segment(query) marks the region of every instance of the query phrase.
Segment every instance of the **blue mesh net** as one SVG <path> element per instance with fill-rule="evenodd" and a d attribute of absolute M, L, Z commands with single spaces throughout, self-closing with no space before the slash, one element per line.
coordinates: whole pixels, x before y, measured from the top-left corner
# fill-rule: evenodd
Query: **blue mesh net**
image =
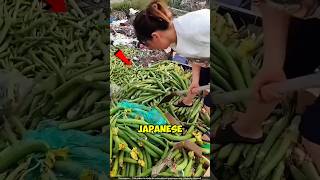
<path fill-rule="evenodd" d="M 128 102 L 129 101 L 122 101 L 117 104 L 118 107 L 122 107 L 126 109 L 130 109 L 132 110 L 132 114 L 139 115 L 137 116 L 143 117 L 144 120 L 150 124 L 155 125 L 162 125 L 169 124 L 166 122 L 168 122 L 166 118 L 163 114 L 158 108 L 148 107 L 140 104 Z"/>
<path fill-rule="evenodd" d="M 101 174 L 109 171 L 109 154 L 107 146 L 109 143 L 109 139 L 105 136 L 92 136 L 81 131 L 75 130 L 61 130 L 55 127 L 48 127 L 50 128 L 45 128 L 29 131 L 24 135 L 24 139 L 41 140 L 46 142 L 50 147 L 50 149 L 60 149 L 64 148 L 68 149 L 68 160 L 73 162 L 77 164 L 82 169 L 90 170 L 94 170 Z M 71 172 L 65 173 L 65 177 L 73 178 L 77 177 L 82 172 Z"/>

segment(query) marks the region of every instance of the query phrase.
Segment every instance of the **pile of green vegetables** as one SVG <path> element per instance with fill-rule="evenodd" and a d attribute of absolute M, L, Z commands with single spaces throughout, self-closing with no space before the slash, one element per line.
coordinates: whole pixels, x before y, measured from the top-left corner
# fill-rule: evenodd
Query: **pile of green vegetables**
<path fill-rule="evenodd" d="M 150 66 L 152 67 L 144 68 L 134 67 L 136 72 L 137 73 L 130 74 L 130 82 L 123 86 L 123 90 L 118 99 L 130 99 L 134 102 L 150 105 L 154 105 L 159 103 L 161 99 L 167 94 L 165 93 L 171 92 L 177 90 L 183 90 L 188 88 L 189 82 L 190 73 L 185 73 L 182 68 L 175 64 L 168 61 L 161 61 L 163 62 Z"/>
<path fill-rule="evenodd" d="M 292 112 L 284 116 L 273 115 L 265 122 L 263 127 L 265 135 L 267 134 L 265 141 L 263 143 L 254 145 L 248 144 L 229 144 L 222 147 L 215 145 L 214 156 L 215 154 L 216 160 L 215 175 L 220 179 L 244 179 L 265 180 L 269 179 L 273 180 L 288 179 L 293 179 L 297 180 L 306 179 L 319 179 L 320 177 L 312 161 L 301 145 L 299 139 L 299 125 L 301 121 L 301 117 L 297 115 L 293 117 Z"/>
<path fill-rule="evenodd" d="M 222 180 L 239 180 L 241 179 L 246 180 L 250 179 L 259 180 L 272 180 L 293 179 L 297 180 L 308 179 L 320 179 L 319 173 L 301 145 L 298 127 L 301 120 L 301 116 L 294 116 L 295 113 L 296 99 L 295 95 L 289 96 L 272 114 L 264 123 L 263 127 L 266 138 L 263 143 L 254 145 L 246 144 L 229 144 L 221 147 L 220 145 L 214 144 L 212 157 L 216 164 L 213 171 L 215 176 Z M 243 89 L 251 86 L 252 80 L 262 64 L 262 34 L 257 38 L 251 34 L 246 37 L 240 37 L 239 32 L 234 26 L 232 20 L 228 15 L 224 17 L 213 11 L 213 17 L 211 20 L 218 26 L 214 26 L 212 38 L 212 57 L 215 59 L 211 62 L 215 68 L 212 75 L 212 82 L 219 91 L 231 91 L 239 89 Z M 212 130 L 214 134 L 218 127 L 230 122 L 227 117 L 230 111 L 245 111 L 245 107 L 243 103 L 233 104 L 231 109 L 225 106 L 219 108 L 212 113 Z"/>
<path fill-rule="evenodd" d="M 192 107 L 186 108 L 178 108 L 174 106 L 182 97 L 176 96 L 168 103 L 159 104 L 163 98 L 167 96 L 171 92 L 179 90 L 187 90 L 190 83 L 191 72 L 185 72 L 182 67 L 173 62 L 164 60 L 149 67 L 144 68 L 140 66 L 136 66 L 128 67 L 118 63 L 119 60 L 111 61 L 111 81 L 120 86 L 122 90 L 117 93 L 114 97 L 114 101 L 128 100 L 130 102 L 151 106 L 157 106 L 165 112 L 169 112 L 172 116 L 181 121 L 186 122 L 197 117 L 200 117 L 203 124 L 209 126 L 210 122 L 210 118 L 208 114 L 201 111 L 203 106 L 203 102 L 201 98 L 197 97 L 194 102 Z"/>
<path fill-rule="evenodd" d="M 142 117 L 138 117 L 129 109 L 120 108 L 115 106 L 110 112 L 111 118 L 110 123 L 111 129 L 110 136 L 112 140 L 110 144 L 111 172 L 110 173 L 111 177 L 130 177 L 139 176 L 143 177 L 150 176 L 154 169 L 157 169 L 158 165 L 170 159 L 172 160 L 172 164 L 166 166 L 159 172 L 153 175 L 159 176 L 196 177 L 202 177 L 209 164 L 209 159 L 204 156 L 200 157 L 195 156 L 193 151 L 188 151 L 183 148 L 174 148 L 175 144 L 183 141 L 188 140 L 202 146 L 209 143 L 203 141 L 201 137 L 209 129 L 205 129 L 203 133 L 201 128 L 197 127 L 198 118 L 194 118 L 189 126 L 183 129 L 183 133 L 172 134 L 168 133 L 161 133 L 157 134 L 151 133 L 140 133 L 137 131 L 140 125 L 149 125 Z M 202 154 L 210 154 L 209 149 L 202 148 Z"/>
<path fill-rule="evenodd" d="M 251 32 L 245 27 L 238 29 L 237 28 L 230 15 L 227 13 L 223 16 L 218 13 L 214 10 L 212 10 L 211 13 L 212 14 L 211 23 L 215 25 L 212 30 L 214 32 L 211 38 L 211 51 L 212 65 L 216 69 L 211 73 L 215 73 L 212 76 L 215 85 L 218 86 L 226 91 L 248 87 L 250 87 L 252 80 L 252 78 L 256 73 L 262 64 L 262 58 L 263 52 L 262 48 L 263 44 L 263 34 L 255 33 Z"/>
<path fill-rule="evenodd" d="M 142 76 L 140 74 L 141 72 L 139 71 L 143 68 L 142 67 L 137 65 L 134 61 L 130 61 L 134 64 L 131 66 L 124 66 L 124 63 L 113 54 L 118 50 L 121 50 L 128 57 L 134 57 L 137 53 L 138 52 L 134 49 L 123 46 L 111 46 L 110 49 L 110 82 L 114 84 L 121 87 L 124 86 L 132 81 L 132 76 L 133 78 L 135 74 L 137 78 Z"/>
<path fill-rule="evenodd" d="M 187 140 L 194 142 L 201 146 L 210 144 L 201 140 L 202 134 L 209 132 L 210 117 L 207 113 L 201 112 L 204 103 L 200 97 L 196 98 L 192 107 L 188 108 L 178 108 L 173 105 L 182 97 L 175 97 L 169 102 L 160 104 L 161 100 L 171 92 L 178 90 L 187 90 L 190 83 L 191 73 L 185 71 L 177 64 L 173 62 L 164 60 L 148 67 L 136 66 L 138 65 L 127 66 L 113 56 L 111 56 L 110 68 L 111 74 L 111 81 L 122 89 L 113 95 L 110 114 L 111 138 L 110 144 L 111 174 L 112 177 L 125 177 L 140 176 L 144 177 L 153 175 L 157 176 L 202 177 L 209 167 L 209 159 L 206 157 L 200 158 L 194 155 L 194 152 L 183 148 L 177 149 L 173 146 L 178 143 Z M 139 126 L 149 124 L 129 109 L 124 109 L 117 106 L 117 102 L 125 101 L 136 103 L 144 105 L 148 107 L 156 107 L 165 114 L 170 114 L 184 126 L 183 133 L 174 134 L 162 133 L 157 134 L 147 133 L 137 133 Z M 156 173 L 152 174 L 153 170 L 158 168 L 159 164 L 169 159 L 173 159 L 171 165 L 166 166 Z M 129 57 L 134 54 L 133 50 L 123 47 L 120 49 Z M 208 155 L 210 150 L 202 147 L 202 153 Z"/>
<path fill-rule="evenodd" d="M 107 78 L 108 68 L 107 59 L 108 55 L 107 36 L 108 31 L 104 25 L 105 17 L 101 10 L 88 15 L 82 12 L 74 0 L 68 0 L 69 12 L 61 14 L 56 14 L 43 10 L 39 5 L 39 0 L 28 1 L 24 0 L 0 1 L 0 68 L 8 70 L 14 70 L 33 80 L 34 84 L 26 98 L 22 100 L 19 108 L 7 113 L 1 125 L 0 148 L 0 179 L 16 179 L 23 178 L 33 169 L 27 159 L 38 154 L 47 154 L 53 149 L 42 142 L 26 142 L 21 140 L 27 130 L 36 129 L 39 123 L 48 119 L 55 121 L 59 129 L 77 129 L 87 133 L 101 135 L 105 134 L 109 124 L 106 110 L 109 93 L 105 90 L 108 85 Z M 42 163 L 42 174 L 44 179 L 55 178 L 54 166 L 48 166 Z M 63 162 L 55 165 L 64 167 Z M 55 157 L 60 157 L 58 152 Z M 75 173 L 81 174 L 81 171 Z"/>

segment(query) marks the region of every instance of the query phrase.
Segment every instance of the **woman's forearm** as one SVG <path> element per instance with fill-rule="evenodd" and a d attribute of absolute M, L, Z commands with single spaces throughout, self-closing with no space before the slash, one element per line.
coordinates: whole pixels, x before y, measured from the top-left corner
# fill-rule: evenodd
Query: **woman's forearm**
<path fill-rule="evenodd" d="M 283 11 L 274 8 L 264 3 L 260 7 L 263 20 L 264 42 L 264 61 L 263 66 L 269 68 L 282 68 L 283 66 L 286 54 L 287 36 L 288 32 L 289 22 L 290 16 Z"/>
<path fill-rule="evenodd" d="M 200 73 L 201 67 L 200 65 L 196 63 L 192 63 L 192 82 L 197 83 L 199 83 Z"/>

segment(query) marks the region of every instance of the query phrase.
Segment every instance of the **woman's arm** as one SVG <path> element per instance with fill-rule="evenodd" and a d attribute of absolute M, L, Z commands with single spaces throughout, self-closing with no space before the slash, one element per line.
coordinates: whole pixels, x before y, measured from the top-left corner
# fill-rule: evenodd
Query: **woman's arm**
<path fill-rule="evenodd" d="M 263 2 L 260 6 L 260 10 L 262 14 L 263 21 L 264 41 L 264 61 L 263 66 L 266 68 L 277 68 L 282 69 L 284 62 L 286 54 L 287 36 L 290 16 L 283 11 L 274 8 Z"/>
<path fill-rule="evenodd" d="M 200 76 L 200 72 L 201 66 L 197 63 L 192 63 L 192 83 L 200 84 L 199 83 Z"/>
<path fill-rule="evenodd" d="M 286 57 L 286 52 L 288 29 L 290 16 L 283 11 L 274 8 L 265 3 L 261 3 L 260 8 L 263 20 L 264 42 L 264 56 L 263 65 L 261 69 L 255 78 L 254 83 L 254 94 L 257 100 L 264 103 L 271 102 L 278 98 L 274 91 L 275 90 L 265 91 L 262 92 L 262 87 L 270 83 L 282 81 L 286 79 L 283 69 L 284 62 Z"/>

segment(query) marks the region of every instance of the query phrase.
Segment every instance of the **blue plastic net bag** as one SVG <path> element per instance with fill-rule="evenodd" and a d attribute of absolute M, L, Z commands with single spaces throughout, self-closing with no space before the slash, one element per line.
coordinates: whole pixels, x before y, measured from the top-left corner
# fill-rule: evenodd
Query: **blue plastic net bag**
<path fill-rule="evenodd" d="M 142 117 L 143 117 L 144 121 L 148 122 L 149 124 L 156 125 L 162 125 L 169 124 L 166 122 L 168 122 L 166 118 L 159 109 L 151 107 L 149 107 L 139 104 L 135 103 L 131 103 L 127 101 L 123 101 L 117 104 L 118 107 L 122 107 L 126 109 L 130 109 L 132 110 L 132 114 Z"/>
<path fill-rule="evenodd" d="M 48 127 L 50 128 L 36 129 L 38 130 L 29 131 L 25 134 L 24 139 L 35 140 L 40 140 L 44 141 L 49 145 L 50 149 L 67 149 L 68 153 L 66 164 L 70 162 L 74 163 L 78 169 L 87 170 L 93 170 L 101 174 L 108 174 L 110 168 L 109 165 L 109 150 L 106 145 L 109 144 L 109 139 L 105 136 L 92 136 L 81 131 L 73 130 L 61 130 L 55 127 Z M 61 172 L 65 177 L 70 178 L 79 178 L 79 175 L 83 172 L 72 171 L 72 169 L 68 171 Z"/>

